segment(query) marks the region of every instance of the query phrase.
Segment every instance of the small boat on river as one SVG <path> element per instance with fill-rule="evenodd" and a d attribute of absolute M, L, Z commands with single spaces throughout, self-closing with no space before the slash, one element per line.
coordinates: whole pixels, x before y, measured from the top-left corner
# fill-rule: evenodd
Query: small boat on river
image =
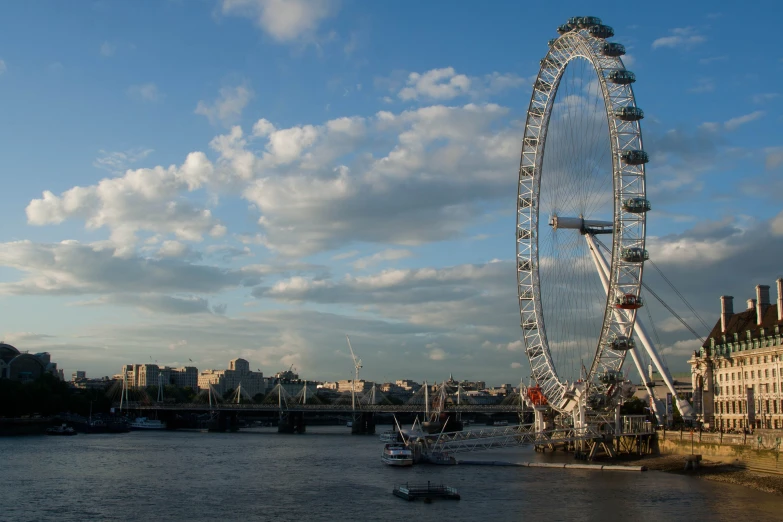
<path fill-rule="evenodd" d="M 404 467 L 413 465 L 413 456 L 412 451 L 403 444 L 395 443 L 391 443 L 389 444 L 385 444 L 382 456 L 382 462 L 388 465 Z"/>
<path fill-rule="evenodd" d="M 52 427 L 45 430 L 46 435 L 51 435 L 68 436 L 77 435 L 77 432 L 71 427 L 65 424 L 60 425 L 62 426 Z"/>
<path fill-rule="evenodd" d="M 145 417 L 138 417 L 134 421 L 130 423 L 130 430 L 162 430 L 166 428 L 166 424 L 159 420 L 155 420 L 149 419 Z"/>

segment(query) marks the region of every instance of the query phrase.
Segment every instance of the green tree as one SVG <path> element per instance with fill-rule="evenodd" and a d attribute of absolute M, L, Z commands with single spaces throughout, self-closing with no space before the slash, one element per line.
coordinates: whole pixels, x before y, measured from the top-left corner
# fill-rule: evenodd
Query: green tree
<path fill-rule="evenodd" d="M 642 415 L 646 413 L 645 409 L 648 405 L 643 400 L 637 397 L 632 397 L 632 398 L 624 402 L 621 408 L 621 414 L 626 415 Z"/>

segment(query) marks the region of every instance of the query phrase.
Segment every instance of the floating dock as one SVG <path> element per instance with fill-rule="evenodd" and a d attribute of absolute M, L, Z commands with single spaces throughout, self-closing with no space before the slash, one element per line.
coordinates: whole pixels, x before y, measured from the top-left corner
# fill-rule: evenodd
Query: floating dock
<path fill-rule="evenodd" d="M 485 461 L 479 461 L 459 460 L 456 464 L 461 465 L 494 466 L 507 466 L 524 467 L 543 468 L 572 469 L 602 471 L 622 471 L 626 472 L 631 471 L 648 471 L 645 466 L 602 465 L 598 464 L 580 464 L 558 463 L 524 462 Z"/>
<path fill-rule="evenodd" d="M 422 499 L 427 502 L 437 498 L 443 499 L 460 500 L 460 495 L 456 488 L 440 485 L 434 485 L 429 482 L 426 484 L 415 484 L 411 485 L 407 483 L 393 487 L 393 494 L 408 501 L 413 501 L 418 499 Z"/>

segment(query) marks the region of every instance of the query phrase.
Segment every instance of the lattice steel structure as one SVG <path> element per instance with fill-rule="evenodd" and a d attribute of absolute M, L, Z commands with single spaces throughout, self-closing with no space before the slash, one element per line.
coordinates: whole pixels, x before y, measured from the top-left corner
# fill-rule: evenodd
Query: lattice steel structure
<path fill-rule="evenodd" d="M 606 411 L 613 407 L 617 399 L 614 393 L 616 383 L 606 376 L 619 376 L 628 348 L 617 342 L 632 339 L 636 311 L 642 302 L 639 296 L 645 251 L 645 214 L 649 207 L 645 192 L 645 164 L 648 158 L 642 147 L 642 136 L 639 121 L 644 115 L 636 106 L 632 85 L 635 75 L 626 69 L 621 58 L 625 51 L 622 45 L 605 41 L 614 32 L 596 17 L 576 17 L 557 29 L 561 36 L 549 42 L 549 51 L 542 60 L 529 105 L 522 145 L 518 188 L 516 246 L 519 308 L 526 352 L 532 369 L 532 376 L 553 408 L 563 413 L 573 412 L 579 395 L 586 397 L 588 407 L 595 411 Z M 554 215 L 542 223 L 539 215 L 542 183 L 548 175 L 544 159 L 557 151 L 546 151 L 550 119 L 564 72 L 578 60 L 584 60 L 595 74 L 608 128 L 611 163 L 611 182 L 612 220 L 593 221 L 590 216 L 566 217 Z M 603 320 L 595 347 L 595 354 L 589 369 L 585 368 L 583 384 L 575 385 L 559 377 L 548 338 L 543 303 L 548 288 L 542 288 L 539 270 L 544 259 L 539 258 L 539 239 L 547 226 L 573 229 L 588 237 L 600 233 L 613 234 L 608 290 L 603 308 Z"/>

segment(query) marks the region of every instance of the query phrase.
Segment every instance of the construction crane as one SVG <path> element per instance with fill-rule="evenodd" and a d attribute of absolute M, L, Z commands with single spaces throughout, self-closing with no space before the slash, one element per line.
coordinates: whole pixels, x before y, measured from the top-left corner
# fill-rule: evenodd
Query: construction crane
<path fill-rule="evenodd" d="M 348 334 L 346 337 L 351 355 L 354 363 L 355 371 L 355 376 L 354 380 L 352 384 L 352 409 L 355 410 L 355 390 L 356 384 L 359 380 L 359 373 L 362 366 L 361 359 L 357 358 L 352 349 L 352 348 Z"/>

